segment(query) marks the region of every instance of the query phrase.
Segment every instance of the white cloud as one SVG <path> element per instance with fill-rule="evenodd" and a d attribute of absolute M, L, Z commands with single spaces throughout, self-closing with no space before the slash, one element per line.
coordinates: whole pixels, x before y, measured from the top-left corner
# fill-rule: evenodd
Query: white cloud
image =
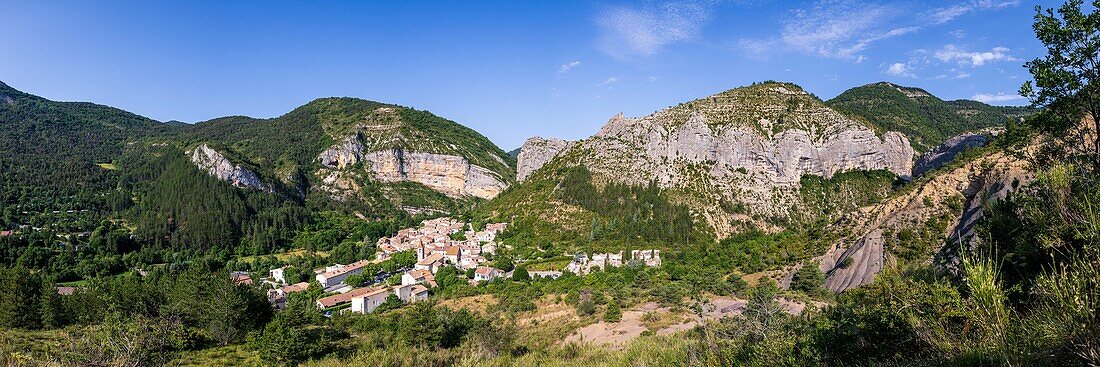
<path fill-rule="evenodd" d="M 931 17 L 933 24 L 941 24 L 952 20 L 957 17 L 972 11 L 974 9 L 969 5 L 954 5 L 949 7 L 933 10 Z"/>
<path fill-rule="evenodd" d="M 948 22 L 963 14 L 1015 5 L 1018 1 L 975 0 L 918 14 L 911 3 L 897 1 L 875 4 L 853 0 L 819 0 L 811 6 L 795 10 L 780 25 L 778 37 L 748 38 L 738 40 L 738 50 L 752 57 L 763 59 L 778 51 L 791 50 L 822 57 L 848 60 L 859 63 L 867 59 L 864 53 L 876 43 L 893 38 L 918 32 L 929 26 Z M 960 32 L 951 32 L 957 38 L 965 35 Z"/>
<path fill-rule="evenodd" d="M 607 79 L 607 80 L 603 82 L 598 84 L 597 87 L 610 86 L 610 85 L 618 82 L 620 80 L 616 77 L 612 76 Z"/>
<path fill-rule="evenodd" d="M 648 77 L 648 79 L 650 82 L 654 82 L 659 78 L 655 76 L 652 76 Z"/>
<path fill-rule="evenodd" d="M 698 1 L 681 1 L 668 3 L 658 6 L 634 7 L 628 6 L 617 6 L 609 7 L 598 16 L 596 22 L 600 29 L 600 35 L 597 40 L 597 48 L 604 53 L 617 59 L 628 59 L 636 57 L 646 57 L 657 53 L 670 44 L 695 40 L 699 37 L 702 27 L 711 17 L 711 7 L 709 3 Z"/>
<path fill-rule="evenodd" d="M 944 62 L 950 62 L 955 61 L 962 65 L 977 66 L 981 66 L 991 62 L 1004 61 L 1018 61 L 1007 53 L 1011 50 L 1005 47 L 996 47 L 989 51 L 979 52 L 971 52 L 963 49 L 949 43 L 935 53 L 935 57 Z"/>
<path fill-rule="evenodd" d="M 577 66 L 581 65 L 581 61 L 574 61 L 569 63 L 561 65 L 561 66 L 558 71 L 558 75 L 563 75 L 567 73 Z"/>
<path fill-rule="evenodd" d="M 781 32 L 781 39 L 783 43 L 798 51 L 833 58 L 858 60 L 861 52 L 868 48 L 874 42 L 914 32 L 920 28 L 912 26 L 891 26 L 892 22 L 900 13 L 896 8 L 884 5 L 871 5 L 860 2 L 846 0 L 821 2 L 809 9 L 799 9 L 794 12 L 794 16 L 783 24 Z"/>
<path fill-rule="evenodd" d="M 888 74 L 893 76 L 916 77 L 912 72 L 913 70 L 908 64 L 904 63 L 893 63 L 888 66 L 886 72 Z"/>
<path fill-rule="evenodd" d="M 958 4 L 942 8 L 933 9 L 929 15 L 932 24 L 941 24 L 949 22 L 960 16 L 976 11 L 996 9 L 1006 8 L 1005 7 L 1018 5 L 1019 1 L 974 0 L 968 3 Z"/>
<path fill-rule="evenodd" d="M 979 93 L 974 95 L 972 98 L 974 100 L 985 103 L 999 103 L 1015 101 L 1024 100 L 1025 98 L 1017 94 L 1008 94 L 1001 92 L 1002 93 L 993 94 Z"/>

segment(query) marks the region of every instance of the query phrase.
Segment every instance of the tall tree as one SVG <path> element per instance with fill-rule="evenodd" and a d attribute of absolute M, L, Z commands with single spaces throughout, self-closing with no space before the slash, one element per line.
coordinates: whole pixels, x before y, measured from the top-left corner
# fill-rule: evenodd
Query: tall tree
<path fill-rule="evenodd" d="M 1045 108 L 1060 117 L 1062 121 L 1044 127 L 1069 136 L 1068 146 L 1078 148 L 1090 159 L 1094 169 L 1100 170 L 1100 139 L 1094 138 L 1100 130 L 1100 121 L 1095 117 L 1100 116 L 1100 55 L 1100 0 L 1092 0 L 1093 11 L 1087 14 L 1082 10 L 1083 0 L 1070 0 L 1057 9 L 1037 7 L 1033 27 L 1037 37 L 1047 48 L 1047 55 L 1025 63 L 1035 81 L 1028 81 L 1020 88 L 1020 94 L 1028 98 L 1033 106 Z M 1086 114 L 1092 116 L 1091 126 L 1080 127 L 1076 122 Z"/>

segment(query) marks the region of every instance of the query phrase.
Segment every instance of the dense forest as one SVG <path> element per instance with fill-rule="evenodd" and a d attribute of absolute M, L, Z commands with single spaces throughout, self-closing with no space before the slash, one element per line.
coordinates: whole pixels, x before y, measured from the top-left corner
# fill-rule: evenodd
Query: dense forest
<path fill-rule="evenodd" d="M 997 107 L 974 101 L 962 100 L 944 101 L 921 89 L 904 87 L 889 83 L 875 83 L 850 89 L 825 103 L 839 111 L 867 122 L 879 132 L 897 131 L 906 135 L 916 150 L 923 151 L 935 146 L 952 136 L 985 128 L 1001 126 L 1034 112 L 1027 108 L 1017 107 Z"/>

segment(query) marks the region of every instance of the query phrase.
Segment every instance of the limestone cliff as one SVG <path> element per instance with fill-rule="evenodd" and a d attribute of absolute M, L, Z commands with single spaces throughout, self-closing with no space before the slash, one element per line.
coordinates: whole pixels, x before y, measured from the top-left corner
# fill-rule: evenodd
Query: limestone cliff
<path fill-rule="evenodd" d="M 228 182 L 238 187 L 267 191 L 272 191 L 271 187 L 263 182 L 254 172 L 238 164 L 234 164 L 223 155 L 210 147 L 204 143 L 195 148 L 189 153 L 192 162 L 201 169 L 205 170 L 211 175 L 220 180 Z"/>
<path fill-rule="evenodd" d="M 322 152 L 317 158 L 323 167 L 319 173 L 319 177 L 324 177 L 322 188 L 338 199 L 346 197 L 349 191 L 355 192 L 359 188 L 354 179 L 349 179 L 345 176 L 354 176 L 361 172 L 367 173 L 373 179 L 383 182 L 397 182 L 406 181 L 417 182 L 451 197 L 472 196 L 487 199 L 493 198 L 507 187 L 507 183 L 494 172 L 486 168 L 472 164 L 465 158 L 460 156 L 410 151 L 402 147 L 398 147 L 369 152 L 360 134 L 345 139 Z M 356 169 L 361 162 L 362 168 Z"/>
<path fill-rule="evenodd" d="M 551 138 L 533 137 L 527 139 L 519 151 L 517 167 L 516 172 L 517 174 L 516 181 L 521 182 L 556 156 L 571 143 L 564 140 Z"/>

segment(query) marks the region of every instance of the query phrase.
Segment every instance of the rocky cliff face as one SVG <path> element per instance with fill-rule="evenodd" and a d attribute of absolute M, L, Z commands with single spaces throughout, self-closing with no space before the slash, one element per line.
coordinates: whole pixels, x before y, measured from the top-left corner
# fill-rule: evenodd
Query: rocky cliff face
<path fill-rule="evenodd" d="M 565 165 L 582 164 L 603 178 L 631 184 L 642 185 L 654 181 L 661 186 L 685 192 L 691 203 L 721 235 L 730 233 L 734 220 L 745 220 L 748 214 L 783 216 L 791 204 L 803 175 L 829 176 L 842 171 L 884 169 L 903 177 L 910 176 L 914 152 L 905 136 L 895 132 L 887 132 L 880 137 L 869 128 L 831 109 L 796 86 L 782 83 L 767 83 L 729 91 L 680 105 L 640 118 L 614 117 L 594 136 L 566 147 L 558 155 Z M 742 203 L 751 213 L 730 213 L 719 206 L 719 202 Z M 539 148 L 537 158 L 520 164 L 533 167 L 554 149 Z"/>
<path fill-rule="evenodd" d="M 517 167 L 517 182 L 521 182 L 556 156 L 571 143 L 560 139 L 536 137 L 527 139 L 519 151 Z"/>
<path fill-rule="evenodd" d="M 921 155 L 914 165 L 913 175 L 917 176 L 940 167 L 954 159 L 958 154 L 968 149 L 983 146 L 989 142 L 990 136 L 984 134 L 974 133 L 964 133 L 950 138 L 942 144 L 928 151 Z"/>
<path fill-rule="evenodd" d="M 373 179 L 384 182 L 396 182 L 407 181 L 416 182 L 452 197 L 472 196 L 487 199 L 493 198 L 508 186 L 503 179 L 490 170 L 470 163 L 466 158 L 452 155 L 408 151 L 402 147 L 369 152 L 359 135 L 354 135 L 334 145 L 320 154 L 318 159 L 324 167 L 318 176 L 324 177 L 322 189 L 331 193 L 338 199 L 347 195 L 347 191 L 357 190 L 358 186 L 354 180 L 347 177 L 356 175 L 355 166 L 362 162 L 364 171 Z"/>
<path fill-rule="evenodd" d="M 271 187 L 261 181 L 259 177 L 255 173 L 240 165 L 234 164 L 227 159 L 224 155 L 211 148 L 206 144 L 202 144 L 190 152 L 191 161 L 197 166 L 210 174 L 220 180 L 228 182 L 238 187 L 247 188 L 258 190 L 271 191 Z"/>

